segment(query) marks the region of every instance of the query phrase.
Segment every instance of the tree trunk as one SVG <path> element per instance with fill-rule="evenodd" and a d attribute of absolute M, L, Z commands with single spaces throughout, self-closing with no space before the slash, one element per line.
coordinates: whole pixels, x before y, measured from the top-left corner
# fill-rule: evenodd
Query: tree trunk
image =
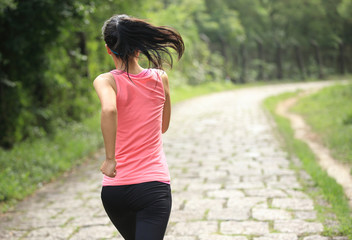
<path fill-rule="evenodd" d="M 316 64 L 317 62 L 318 71 L 318 75 L 319 79 L 323 79 L 324 77 L 322 71 L 322 66 L 321 66 L 322 64 L 320 50 L 317 43 L 314 41 L 312 41 L 312 45 L 314 49 L 314 53 Z"/>
<path fill-rule="evenodd" d="M 263 80 L 264 76 L 263 78 L 263 60 L 264 62 L 263 57 L 263 45 L 261 41 L 259 40 L 257 40 L 258 54 L 258 59 L 260 62 L 258 67 L 258 71 L 257 80 Z"/>
<path fill-rule="evenodd" d="M 80 54 L 85 56 L 86 58 L 88 53 L 87 54 L 86 40 L 86 36 L 84 32 L 77 32 L 78 38 L 79 39 L 78 46 L 80 50 Z M 88 77 L 89 74 L 88 69 L 88 64 L 87 60 L 89 59 L 86 59 L 86 66 L 84 67 L 83 74 L 84 77 Z"/>
<path fill-rule="evenodd" d="M 277 43 L 276 51 L 276 55 L 275 60 L 277 68 L 277 79 L 282 79 L 283 77 L 282 62 L 281 58 L 282 52 L 281 44 L 279 43 Z"/>
<path fill-rule="evenodd" d="M 245 61 L 247 61 L 246 56 L 245 45 L 243 44 L 241 44 L 240 49 L 241 64 L 241 68 L 240 83 L 245 83 L 246 81 L 246 66 L 247 62 Z"/>
<path fill-rule="evenodd" d="M 241 59 L 240 58 L 239 51 L 238 53 L 237 49 L 233 49 L 232 55 L 233 63 L 234 64 L 233 71 L 238 71 L 239 69 Z M 237 81 L 237 79 L 233 77 L 233 74 L 231 77 L 231 82 L 236 83 Z"/>
<path fill-rule="evenodd" d="M 229 66 L 228 68 L 230 61 L 230 48 L 227 44 L 225 40 L 221 36 L 220 38 L 222 54 L 224 58 L 225 62 L 223 66 L 223 71 L 225 74 L 225 76 L 228 76 L 230 74 L 229 71 Z"/>
<path fill-rule="evenodd" d="M 339 51 L 338 62 L 338 66 L 340 74 L 345 74 L 345 65 L 344 54 L 345 48 L 343 43 L 340 43 L 339 46 Z"/>
<path fill-rule="evenodd" d="M 305 80 L 305 76 L 303 64 L 302 55 L 300 49 L 301 48 L 297 45 L 296 44 L 294 48 L 295 50 L 295 54 L 297 66 L 298 66 L 302 81 L 303 80 Z"/>

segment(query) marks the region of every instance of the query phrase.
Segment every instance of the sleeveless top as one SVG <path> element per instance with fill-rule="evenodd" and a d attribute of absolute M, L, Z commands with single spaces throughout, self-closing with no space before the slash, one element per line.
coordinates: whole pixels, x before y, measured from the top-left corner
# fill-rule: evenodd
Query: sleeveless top
<path fill-rule="evenodd" d="M 116 168 L 116 176 L 112 178 L 104 175 L 102 185 L 107 186 L 125 185 L 134 184 L 151 181 L 158 181 L 170 183 L 170 176 L 162 144 L 162 115 L 165 99 L 163 83 L 157 69 L 144 69 L 140 74 L 130 74 L 131 81 L 126 72 L 115 70 L 110 71 L 113 75 L 115 80 L 117 91 L 116 97 L 117 113 L 117 126 L 115 150 Z"/>

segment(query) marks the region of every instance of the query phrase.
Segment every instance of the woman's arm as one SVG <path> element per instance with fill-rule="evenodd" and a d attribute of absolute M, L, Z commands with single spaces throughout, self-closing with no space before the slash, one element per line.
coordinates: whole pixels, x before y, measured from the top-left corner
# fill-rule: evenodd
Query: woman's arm
<path fill-rule="evenodd" d="M 165 133 L 168 129 L 170 121 L 171 113 L 171 102 L 169 84 L 168 77 L 166 73 L 164 72 L 162 72 L 161 78 L 162 78 L 164 89 L 165 97 L 165 101 L 163 110 L 162 121 L 162 133 Z"/>
<path fill-rule="evenodd" d="M 98 76 L 93 82 L 94 87 L 100 100 L 101 104 L 101 129 L 103 136 L 105 148 L 106 156 L 106 160 L 102 163 L 101 168 L 102 173 L 110 177 L 114 177 L 116 174 L 115 165 L 116 167 L 115 154 L 115 147 L 117 124 L 117 118 L 116 97 L 116 93 L 111 83 L 113 81 L 114 81 L 113 77 L 110 73 L 106 73 Z"/>

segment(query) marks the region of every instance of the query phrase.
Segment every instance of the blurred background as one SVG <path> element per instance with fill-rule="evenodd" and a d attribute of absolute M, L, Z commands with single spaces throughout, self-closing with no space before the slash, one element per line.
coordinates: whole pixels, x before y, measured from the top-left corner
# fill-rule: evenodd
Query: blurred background
<path fill-rule="evenodd" d="M 176 28 L 184 38 L 186 49 L 184 57 L 168 72 L 172 90 L 185 89 L 197 89 L 191 87 L 215 83 L 231 88 L 230 83 L 237 85 L 242 84 L 275 81 L 306 81 L 314 79 L 327 79 L 333 76 L 345 76 L 352 73 L 352 0 L 346 0 L 136 0 L 132 1 L 112 0 L 0 0 L 0 147 L 0 201 L 9 201 L 22 198 L 46 181 L 77 164 L 77 159 L 93 152 L 103 145 L 100 129 L 100 105 L 92 84 L 95 77 L 114 68 L 112 59 L 106 52 L 101 33 L 103 22 L 115 14 L 126 14 L 147 20 L 155 25 L 166 25 Z M 23 186 L 22 181 L 28 182 L 28 186 Z"/>

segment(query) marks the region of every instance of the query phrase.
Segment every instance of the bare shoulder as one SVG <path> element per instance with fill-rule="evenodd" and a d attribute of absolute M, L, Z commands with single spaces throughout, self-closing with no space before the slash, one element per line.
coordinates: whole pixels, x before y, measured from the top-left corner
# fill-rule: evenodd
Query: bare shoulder
<path fill-rule="evenodd" d="M 160 69 L 155 69 L 159 76 L 164 77 L 166 76 L 167 78 L 167 74 L 164 70 Z"/>
<path fill-rule="evenodd" d="M 156 70 L 161 78 L 163 82 L 164 86 L 166 84 L 168 87 L 168 77 L 167 73 L 163 70 L 159 69 L 156 69 Z"/>
<path fill-rule="evenodd" d="M 166 72 L 162 70 L 158 69 L 157 68 L 158 73 L 161 78 L 163 85 L 165 95 L 168 96 L 170 94 L 169 83 L 168 76 Z"/>
<path fill-rule="evenodd" d="M 103 85 L 110 84 L 112 87 L 114 84 L 114 79 L 113 75 L 109 72 L 105 73 L 103 73 L 99 75 L 94 79 L 93 84 L 94 85 Z"/>

